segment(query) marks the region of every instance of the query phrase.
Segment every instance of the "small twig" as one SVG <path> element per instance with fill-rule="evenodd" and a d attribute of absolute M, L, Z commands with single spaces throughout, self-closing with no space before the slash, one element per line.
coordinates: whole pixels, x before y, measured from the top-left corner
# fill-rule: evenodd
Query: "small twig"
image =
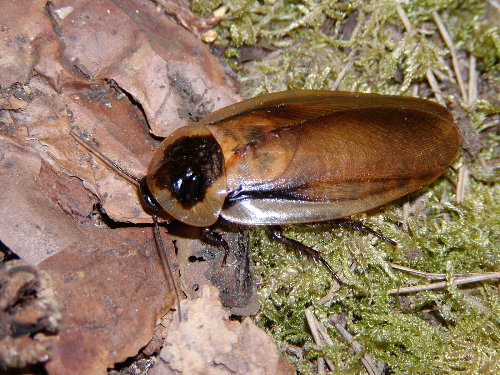
<path fill-rule="evenodd" d="M 323 357 L 319 357 L 317 360 L 317 366 L 318 374 L 322 375 L 326 374 L 325 365 L 325 359 Z"/>
<path fill-rule="evenodd" d="M 438 80 L 442 82 L 443 81 L 448 81 L 453 79 L 450 75 L 446 74 L 438 69 L 436 68 L 430 68 L 437 79 Z M 443 59 L 442 59 L 440 55 L 438 58 L 439 65 L 445 65 L 445 63 Z"/>
<path fill-rule="evenodd" d="M 342 286 L 341 285 L 337 280 L 333 279 L 329 290 L 327 294 L 319 300 L 318 301 L 319 304 L 327 306 L 330 306 L 334 297 L 338 290 L 340 290 Z M 351 272 L 355 272 L 354 271 L 356 267 L 356 262 L 353 261 L 350 266 Z M 345 278 L 345 276 L 342 271 L 337 274 L 337 275 L 341 280 Z"/>
<path fill-rule="evenodd" d="M 467 184 L 469 172 L 467 166 L 468 165 L 463 165 L 463 166 L 459 168 L 458 175 L 458 179 L 456 189 L 456 194 L 457 202 L 460 203 L 464 200 L 465 190 Z"/>
<path fill-rule="evenodd" d="M 347 72 L 353 66 L 354 62 L 354 58 L 351 58 L 338 75 L 336 79 L 331 88 L 331 90 L 336 90 Z"/>
<path fill-rule="evenodd" d="M 435 94 L 436 98 L 440 104 L 445 105 L 445 102 L 442 95 L 441 91 L 434 75 L 430 67 L 426 72 L 426 77 L 433 92 Z M 396 6 L 396 10 L 407 32 L 413 34 L 415 32 L 405 12 L 402 7 L 398 4 Z"/>
<path fill-rule="evenodd" d="M 418 85 L 415 83 L 413 84 L 412 85 L 410 91 L 411 92 L 411 96 L 418 97 L 418 93 L 419 89 Z"/>
<path fill-rule="evenodd" d="M 421 28 L 417 28 L 416 30 L 419 34 L 428 35 L 430 36 L 434 34 L 435 32 L 434 30 L 430 30 L 420 27 Z"/>
<path fill-rule="evenodd" d="M 405 12 L 399 4 L 397 5 L 396 6 L 396 10 L 399 16 L 402 21 L 405 28 L 409 33 L 414 33 L 413 27 L 412 26 Z"/>
<path fill-rule="evenodd" d="M 392 289 L 387 293 L 390 295 L 398 295 L 409 294 L 429 290 L 443 289 L 448 285 L 448 281 L 439 282 L 423 285 L 419 285 L 415 286 Z M 467 277 L 462 277 L 451 280 L 456 285 L 461 285 L 479 282 L 491 280 L 500 279 L 500 272 L 494 272 L 490 273 L 485 273 Z"/>
<path fill-rule="evenodd" d="M 323 324 L 317 320 L 315 316 L 313 310 L 312 306 L 305 310 L 305 315 L 311 332 L 316 345 L 320 346 L 329 345 L 333 345 L 333 342 L 329 336 Z M 322 358 L 327 364 L 329 368 L 333 371 L 335 367 L 333 363 L 329 360 L 322 357 L 317 359 Z M 321 363 L 318 360 L 318 367 L 318 371 L 322 371 L 319 368 Z"/>
<path fill-rule="evenodd" d="M 392 268 L 412 274 L 421 277 L 436 281 L 439 280 L 447 280 L 448 275 L 444 273 L 430 273 L 417 270 L 397 264 L 393 263 L 389 263 Z M 454 278 L 459 278 L 483 275 L 485 273 L 458 273 L 453 275 Z"/>
<path fill-rule="evenodd" d="M 318 303 L 323 305 L 328 306 L 330 305 L 334 297 L 334 296 L 341 287 L 337 280 L 333 280 L 331 284 L 330 288 L 327 294 L 318 301 Z M 342 273 L 338 273 L 339 278 L 343 279 L 344 278 L 344 274 Z"/>
<path fill-rule="evenodd" d="M 468 101 L 468 96 L 462 78 L 460 70 L 460 65 L 457 57 L 455 48 L 450 36 L 446 29 L 446 28 L 438 14 L 434 11 L 432 14 L 435 22 L 442 37 L 444 41 L 450 52 L 453 67 L 455 74 L 461 93 L 463 101 L 467 103 Z"/>
<path fill-rule="evenodd" d="M 477 98 L 477 79 L 476 62 L 476 58 L 472 53 L 469 57 L 469 70 L 468 93 L 468 104 L 471 105 Z"/>
<path fill-rule="evenodd" d="M 304 350 L 302 347 L 298 347 L 294 345 L 288 344 L 284 342 L 282 342 L 281 345 L 285 352 L 295 357 L 300 360 L 302 360 L 304 356 Z"/>
<path fill-rule="evenodd" d="M 324 344 L 323 338 L 320 335 L 317 329 L 316 321 L 317 321 L 314 315 L 312 306 L 305 310 L 305 316 L 311 331 L 314 340 L 317 345 L 321 345 Z"/>
<path fill-rule="evenodd" d="M 426 70 L 426 77 L 437 100 L 441 105 L 445 105 L 446 104 L 443 98 L 442 93 L 435 77 L 431 69 Z"/>
<path fill-rule="evenodd" d="M 402 217 L 403 229 L 406 232 L 408 232 L 408 220 L 410 213 L 410 203 L 408 197 L 406 197 L 402 207 L 403 219 Z"/>
<path fill-rule="evenodd" d="M 368 374 L 373 375 L 378 375 L 382 373 L 382 372 L 376 362 L 365 352 L 363 348 L 344 327 L 341 322 L 337 315 L 331 315 L 330 320 L 339 333 L 351 346 L 355 353 L 363 355 L 361 360 Z"/>
<path fill-rule="evenodd" d="M 489 0 L 489 3 L 499 11 L 500 11 L 500 5 L 498 1 L 494 0 Z"/>

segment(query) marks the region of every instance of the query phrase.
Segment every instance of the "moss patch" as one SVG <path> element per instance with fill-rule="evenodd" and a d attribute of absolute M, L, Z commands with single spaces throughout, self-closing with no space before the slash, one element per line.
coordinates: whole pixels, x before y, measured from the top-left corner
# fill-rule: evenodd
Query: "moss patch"
<path fill-rule="evenodd" d="M 295 226 L 286 229 L 286 234 L 322 251 L 333 268 L 344 274 L 346 286 L 336 293 L 328 307 L 317 302 L 328 293 L 332 280 L 325 268 L 287 250 L 270 239 L 265 229 L 255 229 L 253 239 L 256 270 L 261 279 L 262 310 L 256 321 L 278 340 L 285 354 L 291 346 L 302 355 L 288 355 L 302 375 L 316 373 L 316 358 L 323 357 L 335 364 L 334 373 L 364 373 L 360 355 L 353 354 L 350 345 L 340 337 L 330 321 L 331 314 L 342 314 L 346 319 L 346 328 L 378 364 L 392 374 L 499 373 L 499 315 L 498 283 L 490 282 L 458 287 L 451 282 L 455 273 L 498 271 L 500 242 L 499 187 L 495 168 L 498 163 L 499 75 L 500 41 L 493 2 L 478 0 L 447 0 L 415 1 L 400 5 L 414 32 L 408 32 L 394 1 L 270 1 L 197 1 L 193 3 L 194 9 L 207 11 L 223 4 L 230 7 L 226 17 L 217 27 L 219 38 L 215 45 L 224 51 L 228 62 L 240 79 L 243 95 L 249 97 L 268 92 L 291 89 L 332 89 L 418 96 L 436 99 L 429 84 L 428 69 L 436 77 L 442 96 L 462 129 L 477 133 L 475 150 L 481 150 L 475 159 L 470 157 L 472 146 L 454 162 L 455 171 L 466 165 L 468 172 L 463 202 L 457 203 L 456 185 L 458 174 L 451 170 L 430 186 L 381 209 L 355 217 L 399 243 L 397 249 L 368 235 L 326 224 Z M 449 282 L 447 288 L 400 297 L 388 296 L 388 290 L 403 286 L 425 284 L 428 280 L 390 268 L 390 262 L 427 272 L 445 273 Z M 462 97 L 452 65 L 449 51 L 438 31 L 434 12 L 439 16 L 453 41 L 466 86 L 469 66 L 476 62 L 477 94 L 470 99 Z M 328 329 L 333 345 L 315 346 L 303 311 L 313 305 L 317 317 Z M 405 216 L 402 205 L 409 201 L 409 216 Z"/>

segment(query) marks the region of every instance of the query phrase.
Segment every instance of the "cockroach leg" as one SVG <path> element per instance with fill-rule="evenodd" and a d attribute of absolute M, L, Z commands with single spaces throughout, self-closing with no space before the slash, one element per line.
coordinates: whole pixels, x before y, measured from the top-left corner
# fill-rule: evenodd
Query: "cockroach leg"
<path fill-rule="evenodd" d="M 386 237 L 380 233 L 365 225 L 363 222 L 355 220 L 345 219 L 338 219 L 333 221 L 333 223 L 343 226 L 344 224 L 349 226 L 356 230 L 361 231 L 365 231 L 390 244 L 395 247 L 399 245 L 394 241 Z"/>
<path fill-rule="evenodd" d="M 230 252 L 229 244 L 222 237 L 222 236 L 211 227 L 206 227 L 202 228 L 200 240 L 210 245 L 223 248 L 224 250 L 224 256 L 220 266 L 227 266 L 227 258 Z"/>
<path fill-rule="evenodd" d="M 281 226 L 270 226 L 269 228 L 271 232 L 273 238 L 279 241 L 288 247 L 293 249 L 304 253 L 309 256 L 313 259 L 322 263 L 330 272 L 337 282 L 341 285 L 343 285 L 343 283 L 326 260 L 321 256 L 321 252 L 310 247 L 296 240 L 284 236 L 282 230 Z"/>

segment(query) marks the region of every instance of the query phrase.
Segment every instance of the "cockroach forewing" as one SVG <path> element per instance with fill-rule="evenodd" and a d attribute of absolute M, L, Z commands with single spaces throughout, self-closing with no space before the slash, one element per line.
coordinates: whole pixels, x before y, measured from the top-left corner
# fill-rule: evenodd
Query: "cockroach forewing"
<path fill-rule="evenodd" d="M 312 108 L 307 114 L 302 108 L 299 116 L 302 121 L 279 127 L 255 137 L 251 141 L 237 144 L 226 157 L 226 170 L 229 198 L 221 214 L 225 219 L 237 223 L 263 225 L 323 221 L 347 216 L 373 208 L 394 200 L 427 184 L 440 175 L 457 154 L 460 138 L 451 116 L 444 107 L 425 100 L 409 98 L 343 93 L 333 99 L 309 102 Z M 222 121 L 209 127 L 214 134 L 224 134 L 226 121 Z M 320 109 L 327 106 L 327 102 L 331 103 L 333 109 L 325 115 Z M 307 104 L 288 103 L 289 109 L 295 106 L 301 107 Z M 283 117 L 293 117 L 293 114 L 285 113 Z M 267 115 L 273 110 L 262 109 Z M 275 112 L 276 117 L 280 113 L 281 107 Z M 247 116 L 242 114 L 235 119 Z M 349 98 L 358 105 L 353 105 Z"/>
<path fill-rule="evenodd" d="M 406 110 L 413 109 L 431 114 L 440 118 L 445 122 L 453 122 L 453 118 L 447 109 L 436 103 L 418 98 L 349 92 L 318 90 L 298 90 L 267 94 L 243 101 L 218 110 L 208 115 L 201 122 L 208 126 L 221 145 L 225 156 L 230 156 L 234 148 L 238 148 L 257 139 L 263 134 L 283 126 L 292 126 L 311 119 L 342 111 L 357 109 L 382 108 L 387 110 L 396 109 Z"/>
<path fill-rule="evenodd" d="M 318 90 L 292 90 L 267 94 L 242 101 L 220 109 L 209 114 L 202 120 L 203 124 L 214 124 L 226 121 L 235 117 L 253 113 L 272 113 L 277 121 L 281 119 L 306 119 L 320 116 L 339 111 L 360 108 L 411 108 L 433 113 L 438 116 L 451 121 L 451 116 L 447 109 L 442 106 L 430 101 L 414 97 L 394 96 L 353 92 Z"/>

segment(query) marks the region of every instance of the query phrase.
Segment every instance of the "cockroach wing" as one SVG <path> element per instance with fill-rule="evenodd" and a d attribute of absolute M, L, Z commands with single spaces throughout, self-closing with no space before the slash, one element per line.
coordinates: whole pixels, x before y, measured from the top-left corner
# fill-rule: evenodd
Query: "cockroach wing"
<path fill-rule="evenodd" d="M 372 108 L 399 109 L 413 109 L 430 113 L 446 122 L 454 122 L 448 110 L 442 106 L 427 100 L 409 97 L 322 90 L 291 90 L 293 91 L 278 92 L 255 97 L 220 109 L 206 116 L 202 121 L 212 132 L 221 146 L 226 159 L 230 158 L 234 149 L 254 141 L 264 134 L 277 128 L 299 124 L 306 121 L 338 112 L 361 108 L 366 109 Z"/>
<path fill-rule="evenodd" d="M 394 200 L 427 184 L 440 175 L 457 154 L 460 138 L 451 116 L 445 108 L 437 104 L 420 99 L 364 94 L 340 93 L 333 98 L 314 101 L 267 106 L 263 103 L 262 108 L 243 110 L 209 127 L 224 151 L 228 195 L 220 216 L 232 222 L 255 225 L 289 224 L 330 220 L 362 212 Z M 253 130 L 251 139 L 242 127 L 247 125 L 248 117 L 258 118 L 264 114 L 270 114 L 268 126 L 262 126 L 260 131 Z M 283 111 L 283 107 L 288 107 L 289 112 Z M 226 146 L 231 142 L 232 148 Z"/>

